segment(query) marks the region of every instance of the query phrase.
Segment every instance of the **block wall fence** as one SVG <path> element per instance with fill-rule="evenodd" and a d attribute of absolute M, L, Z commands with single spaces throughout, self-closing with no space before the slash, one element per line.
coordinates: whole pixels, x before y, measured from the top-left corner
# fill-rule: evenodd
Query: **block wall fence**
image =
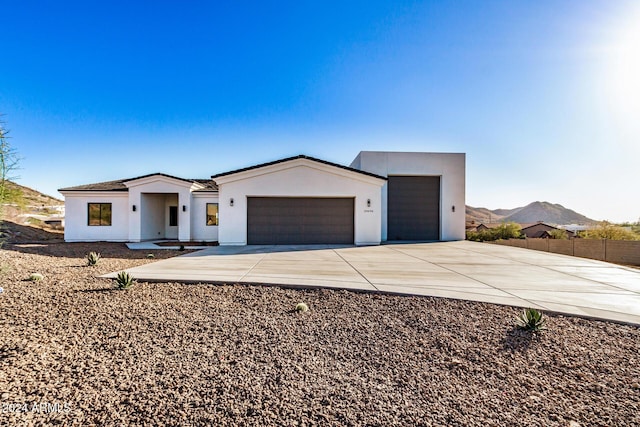
<path fill-rule="evenodd" d="M 612 240 L 574 239 L 564 240 L 548 239 L 528 238 L 526 239 L 518 239 L 500 240 L 487 243 L 510 246 L 561 254 L 592 259 L 621 264 L 640 266 L 640 241 L 630 241 Z"/>

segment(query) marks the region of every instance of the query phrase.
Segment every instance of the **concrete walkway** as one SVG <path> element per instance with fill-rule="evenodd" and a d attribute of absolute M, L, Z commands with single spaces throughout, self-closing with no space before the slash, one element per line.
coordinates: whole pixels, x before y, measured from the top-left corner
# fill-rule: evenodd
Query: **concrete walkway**
<path fill-rule="evenodd" d="M 367 247 L 307 246 L 295 247 L 269 246 L 213 247 L 200 251 L 134 268 L 127 270 L 140 280 L 227 283 L 252 283 L 335 288 L 454 298 L 523 307 L 534 307 L 546 310 L 583 316 L 640 324 L 640 270 L 592 260 L 511 247 L 462 241 L 452 242 L 412 244 L 395 244 Z M 116 277 L 114 273 L 104 277 Z"/>

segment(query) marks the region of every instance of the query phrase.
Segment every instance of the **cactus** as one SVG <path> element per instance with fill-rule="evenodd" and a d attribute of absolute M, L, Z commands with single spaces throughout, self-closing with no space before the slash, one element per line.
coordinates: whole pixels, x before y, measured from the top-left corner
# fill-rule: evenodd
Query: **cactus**
<path fill-rule="evenodd" d="M 100 253 L 99 253 L 92 251 L 87 255 L 87 262 L 88 266 L 93 266 L 97 264 L 101 257 Z"/>
<path fill-rule="evenodd" d="M 118 273 L 116 278 L 116 282 L 118 289 L 127 289 L 131 287 L 135 284 L 135 278 L 129 273 L 125 271 L 122 271 Z"/>

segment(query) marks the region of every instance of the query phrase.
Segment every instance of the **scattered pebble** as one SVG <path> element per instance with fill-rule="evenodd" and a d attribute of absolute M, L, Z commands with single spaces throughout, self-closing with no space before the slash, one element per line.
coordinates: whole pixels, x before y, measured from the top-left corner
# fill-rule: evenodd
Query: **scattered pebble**
<path fill-rule="evenodd" d="M 177 255 L 178 251 L 154 250 L 154 259 L 147 258 L 147 252 L 129 251 L 123 244 L 25 244 L 6 244 L 0 252 L 0 265 L 8 265 L 0 277 L 0 285 L 12 289 L 0 298 L 0 403 L 43 403 L 68 405 L 69 411 L 42 413 L 1 413 L 0 424 L 15 425 L 293 425 L 308 426 L 331 425 L 466 425 L 625 426 L 640 425 L 640 392 L 639 327 L 549 314 L 548 330 L 535 337 L 514 328 L 513 319 L 520 309 L 477 302 L 327 290 L 300 290 L 270 286 L 218 285 L 141 282 L 127 292 L 118 292 L 111 281 L 97 276 Z M 46 285 L 23 280 L 35 269 L 47 273 Z M 304 316 L 292 315 L 291 310 L 301 300 L 314 308 Z M 100 251 L 103 256 L 98 266 L 86 267 L 87 252 Z"/>

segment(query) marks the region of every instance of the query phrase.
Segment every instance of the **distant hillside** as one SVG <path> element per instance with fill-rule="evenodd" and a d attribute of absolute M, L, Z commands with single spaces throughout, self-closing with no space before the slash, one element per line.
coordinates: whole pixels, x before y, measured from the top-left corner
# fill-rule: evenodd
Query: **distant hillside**
<path fill-rule="evenodd" d="M 63 201 L 48 195 L 38 192 L 38 191 L 25 186 L 20 185 L 11 181 L 7 181 L 7 186 L 10 191 L 17 190 L 21 191 L 25 206 L 39 207 L 44 206 L 55 206 L 64 205 Z"/>
<path fill-rule="evenodd" d="M 521 206 L 520 208 L 508 209 L 497 209 L 492 211 L 494 214 L 499 216 L 504 217 L 511 215 L 522 209 Z"/>
<path fill-rule="evenodd" d="M 467 207 L 467 222 L 472 222 L 476 223 L 489 222 L 489 213 L 491 216 L 491 222 L 503 222 L 532 223 L 540 221 L 552 224 L 564 225 L 567 224 L 587 224 L 597 222 L 570 209 L 568 209 L 559 204 L 555 204 L 537 201 L 523 207 L 512 209 L 501 209 L 491 210 L 484 208 Z"/>
<path fill-rule="evenodd" d="M 475 208 L 470 206 L 466 206 L 466 218 L 467 222 L 483 223 L 496 222 L 501 220 L 504 216 L 496 214 L 496 211 L 492 211 L 486 208 Z"/>

